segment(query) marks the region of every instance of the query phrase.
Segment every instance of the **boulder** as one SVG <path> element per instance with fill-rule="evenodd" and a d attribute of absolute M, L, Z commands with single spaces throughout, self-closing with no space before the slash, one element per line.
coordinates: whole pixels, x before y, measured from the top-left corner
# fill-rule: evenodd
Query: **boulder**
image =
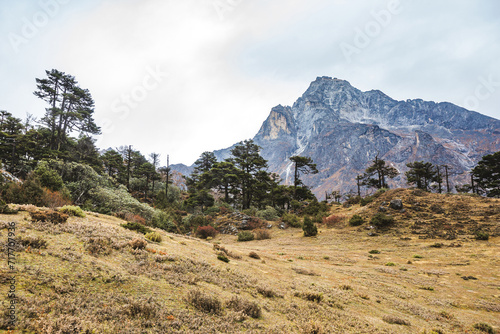
<path fill-rule="evenodd" d="M 403 204 L 401 199 L 393 199 L 395 200 L 391 200 L 389 205 L 390 207 L 391 208 L 395 210 L 402 210 L 403 208 Z"/>

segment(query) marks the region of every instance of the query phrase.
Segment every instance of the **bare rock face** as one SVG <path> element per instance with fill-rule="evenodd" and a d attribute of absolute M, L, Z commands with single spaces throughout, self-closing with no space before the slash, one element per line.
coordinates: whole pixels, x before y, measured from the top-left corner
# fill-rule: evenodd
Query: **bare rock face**
<path fill-rule="evenodd" d="M 441 165 L 447 164 L 453 172 L 450 178 L 451 182 L 467 182 L 467 172 L 486 154 L 494 153 L 500 149 L 500 121 L 449 103 L 438 103 L 420 100 L 395 101 L 378 90 L 363 92 L 350 85 L 348 81 L 327 77 L 318 77 L 292 107 L 280 106 L 274 107 L 253 141 L 262 147 L 261 155 L 269 161 L 269 170 L 278 173 L 285 183 L 291 184 L 291 164 L 288 158 L 294 155 L 311 156 L 321 173 L 304 177 L 304 182 L 319 196 L 324 196 L 325 191 L 339 190 L 343 193 L 356 190 L 355 176 L 363 172 L 377 156 L 397 169 L 401 174 L 389 182 L 390 187 L 406 186 L 405 172 L 407 163 L 422 160 Z"/>
<path fill-rule="evenodd" d="M 259 131 L 253 139 L 262 148 L 261 155 L 268 161 L 269 171 L 279 174 L 284 183 L 291 184 L 293 164 L 288 160 L 292 155 L 310 156 L 317 165 L 320 174 L 304 176 L 303 180 L 317 196 L 323 198 L 325 191 L 337 190 L 344 194 L 356 189 L 355 177 L 366 169 L 377 156 L 400 171 L 399 176 L 388 182 L 391 187 L 406 186 L 405 172 L 407 163 L 422 160 L 436 164 L 449 166 L 451 184 L 466 183 L 469 177 L 467 173 L 483 156 L 500 150 L 500 121 L 460 107 L 450 103 L 437 103 L 420 99 L 397 101 L 377 90 L 363 92 L 352 86 L 347 81 L 328 77 L 318 77 L 291 107 L 279 105 L 273 108 Z M 230 148 L 213 152 L 219 160 L 230 157 Z"/>

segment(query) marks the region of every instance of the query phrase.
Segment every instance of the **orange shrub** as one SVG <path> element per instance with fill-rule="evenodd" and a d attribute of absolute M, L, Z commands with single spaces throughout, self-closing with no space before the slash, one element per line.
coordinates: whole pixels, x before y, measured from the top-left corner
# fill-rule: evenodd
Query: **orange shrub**
<path fill-rule="evenodd" d="M 29 212 L 32 221 L 40 221 L 42 222 L 49 221 L 55 224 L 64 223 L 68 219 L 68 215 L 63 213 L 51 210 L 47 210 L 49 211 L 33 211 Z"/>
<path fill-rule="evenodd" d="M 328 227 L 332 227 L 337 226 L 345 221 L 346 217 L 343 215 L 330 215 L 332 216 L 324 217 L 323 219 L 323 223 Z"/>
<path fill-rule="evenodd" d="M 216 236 L 217 232 L 212 226 L 202 226 L 197 228 L 196 235 L 203 239 L 205 239 L 208 237 L 212 237 L 212 238 Z"/>
<path fill-rule="evenodd" d="M 254 231 L 256 241 L 257 240 L 271 239 L 271 235 L 269 231 L 265 229 L 258 229 Z"/>
<path fill-rule="evenodd" d="M 44 193 L 43 200 L 45 206 L 52 208 L 61 207 L 66 205 L 70 205 L 72 204 L 69 198 L 68 198 L 57 191 L 52 191 L 48 189 L 44 189 Z"/>

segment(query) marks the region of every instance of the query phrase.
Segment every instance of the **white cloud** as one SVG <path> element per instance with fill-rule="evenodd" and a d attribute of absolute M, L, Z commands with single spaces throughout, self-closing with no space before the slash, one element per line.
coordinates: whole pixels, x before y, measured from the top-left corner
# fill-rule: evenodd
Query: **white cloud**
<path fill-rule="evenodd" d="M 148 0 L 94 1 L 82 3 L 73 1 L 64 6 L 42 31 L 15 55 L 4 38 L 0 45 L 0 62 L 11 65 L 0 69 L 3 80 L 0 84 L 0 108 L 9 110 L 22 118 L 27 110 L 42 115 L 44 106 L 32 94 L 35 88 L 34 77 L 43 77 L 45 69 L 57 68 L 75 76 L 82 86 L 90 90 L 96 101 L 96 119 L 108 128 L 99 143 L 102 148 L 131 144 L 146 154 L 154 151 L 171 157 L 172 162 L 192 163 L 202 151 L 222 148 L 254 135 L 274 105 L 294 103 L 316 76 L 328 75 L 345 79 L 362 90 L 379 89 L 396 99 L 418 98 L 452 102 L 463 106 L 468 96 L 473 96 L 482 79 L 491 77 L 500 82 L 500 21 L 493 13 L 500 6 L 494 1 L 483 0 L 480 5 L 466 1 L 435 1 L 401 2 L 401 13 L 391 16 L 390 20 L 349 63 L 339 48 L 341 43 L 352 43 L 357 31 L 376 21 L 372 13 L 387 9 L 391 0 L 357 2 L 317 0 L 270 1 L 258 0 L 195 0 L 173 1 Z M 28 17 L 41 8 L 26 0 L 17 2 L 1 14 L 0 28 L 4 37 L 11 31 L 18 31 L 22 16 Z M 499 118 L 500 87 L 494 87 L 488 98 L 478 100 L 477 111 Z M 158 68 L 166 74 L 156 81 L 149 77 Z M 118 107 L 135 94 L 126 112 Z"/>

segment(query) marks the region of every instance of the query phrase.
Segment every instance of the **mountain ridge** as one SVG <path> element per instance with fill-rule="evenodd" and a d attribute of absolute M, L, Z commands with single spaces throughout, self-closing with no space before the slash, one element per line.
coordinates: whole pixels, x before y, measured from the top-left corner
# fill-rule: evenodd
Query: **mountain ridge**
<path fill-rule="evenodd" d="M 301 155 L 310 156 L 318 166 L 319 174 L 306 176 L 304 180 L 317 196 L 331 190 L 353 191 L 355 184 L 354 177 L 363 171 L 377 155 L 399 170 L 401 174 L 390 182 L 390 186 L 402 186 L 406 183 L 402 175 L 407 170 L 406 163 L 421 160 L 441 165 L 446 164 L 453 170 L 452 183 L 464 183 L 467 179 L 466 172 L 478 162 L 483 155 L 493 153 L 500 149 L 500 120 L 460 107 L 448 102 L 436 102 L 419 99 L 395 100 L 379 90 L 361 91 L 345 80 L 324 76 L 316 78 L 292 106 L 277 105 L 271 109 L 270 113 L 253 139 L 262 148 L 261 154 L 268 162 L 270 171 L 279 174 L 285 183 L 290 184 L 291 155 Z M 228 158 L 232 147 L 213 151 L 219 161 Z"/>

